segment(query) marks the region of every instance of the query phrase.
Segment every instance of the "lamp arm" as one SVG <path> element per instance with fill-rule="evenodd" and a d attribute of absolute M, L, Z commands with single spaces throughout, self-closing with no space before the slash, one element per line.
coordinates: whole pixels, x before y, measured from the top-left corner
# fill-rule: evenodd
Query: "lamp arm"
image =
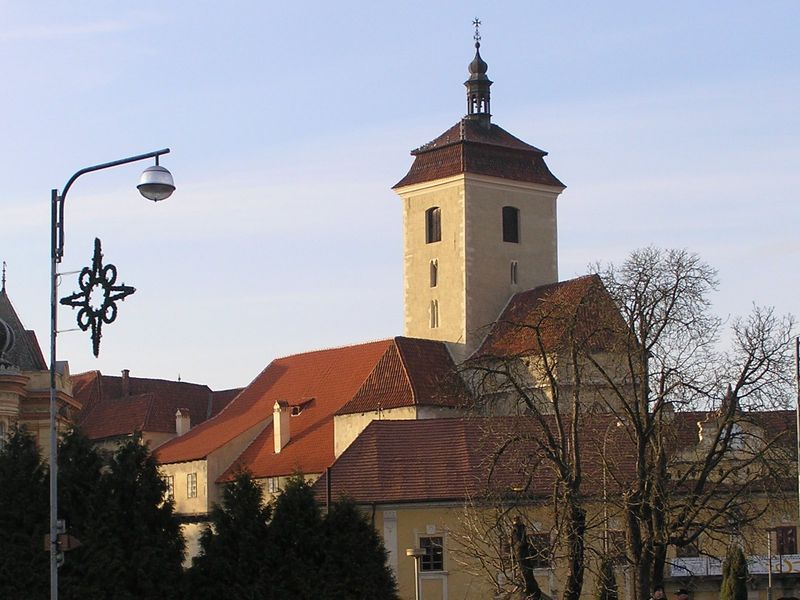
<path fill-rule="evenodd" d="M 160 156 L 170 152 L 169 147 L 159 150 L 96 165 L 83 168 L 73 174 L 62 189 L 61 193 L 54 189 L 52 193 L 53 202 L 57 204 L 57 215 L 54 206 L 53 219 L 53 257 L 59 263 L 63 255 L 64 241 L 64 205 L 66 196 L 73 183 L 81 176 L 87 173 L 114 167 L 155 157 L 156 159 Z"/>

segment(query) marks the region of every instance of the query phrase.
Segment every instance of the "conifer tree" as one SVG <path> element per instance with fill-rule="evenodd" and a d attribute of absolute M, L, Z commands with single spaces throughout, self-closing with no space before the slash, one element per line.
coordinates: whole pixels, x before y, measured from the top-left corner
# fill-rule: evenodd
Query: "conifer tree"
<path fill-rule="evenodd" d="M 247 472 L 240 472 L 234 481 L 225 486 L 221 505 L 215 505 L 210 514 L 210 526 L 204 530 L 200 540 L 201 553 L 193 561 L 192 567 L 187 573 L 187 597 L 217 599 L 227 597 L 246 599 L 271 598 L 266 581 L 264 558 L 267 551 L 270 509 L 265 505 L 262 490 Z"/>
<path fill-rule="evenodd" d="M 86 598 L 113 598 L 120 600 L 139 598 L 178 598 L 180 593 L 184 544 L 179 524 L 173 513 L 173 502 L 165 499 L 166 485 L 159 475 L 156 462 L 137 436 L 120 446 L 110 462 L 108 472 L 103 474 L 98 487 L 98 505 L 90 528 L 86 528 L 83 552 L 86 563 L 85 581 L 92 591 Z"/>
<path fill-rule="evenodd" d="M 721 589 L 720 594 L 720 600 L 747 600 L 747 588 L 746 584 L 748 575 L 746 560 L 741 548 L 738 545 L 730 549 L 723 564 Z"/>
<path fill-rule="evenodd" d="M 26 430 L 15 426 L 11 430 L 0 451 L 0 598 L 42 598 L 47 596 L 49 585 L 49 556 L 45 549 L 43 541 L 48 533 L 48 474 L 34 439 Z"/>
<path fill-rule="evenodd" d="M 393 600 L 397 598 L 396 583 L 387 561 L 387 553 L 374 527 L 370 524 L 352 501 L 343 499 L 333 505 L 325 517 L 323 531 L 325 552 L 320 575 L 325 584 L 327 597 L 343 600 Z"/>
<path fill-rule="evenodd" d="M 289 598 L 306 599 L 327 598 L 327 582 L 323 581 L 320 575 L 320 568 L 324 556 L 322 526 L 322 519 L 312 488 L 301 475 L 296 475 L 289 480 L 286 486 L 274 502 L 266 564 L 272 597 L 278 599 Z"/>

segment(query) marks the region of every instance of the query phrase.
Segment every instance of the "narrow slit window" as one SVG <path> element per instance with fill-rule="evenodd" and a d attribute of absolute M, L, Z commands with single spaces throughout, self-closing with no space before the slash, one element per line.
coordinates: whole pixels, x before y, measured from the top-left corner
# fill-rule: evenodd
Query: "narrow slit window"
<path fill-rule="evenodd" d="M 439 327 L 439 317 L 438 300 L 432 300 L 430 306 L 430 328 L 434 329 Z"/>
<path fill-rule="evenodd" d="M 439 242 L 441 239 L 441 211 L 439 207 L 432 207 L 427 210 L 425 214 L 426 222 L 426 243 L 430 243 Z"/>
<path fill-rule="evenodd" d="M 430 261 L 430 287 L 433 288 L 437 287 L 438 283 L 438 260 L 435 259 Z"/>
<path fill-rule="evenodd" d="M 514 285 L 518 284 L 518 261 L 512 260 L 510 263 L 510 283 Z"/>
<path fill-rule="evenodd" d="M 519 211 L 517 208 L 510 206 L 504 206 L 502 209 L 502 217 L 503 239 L 504 242 L 519 243 Z"/>

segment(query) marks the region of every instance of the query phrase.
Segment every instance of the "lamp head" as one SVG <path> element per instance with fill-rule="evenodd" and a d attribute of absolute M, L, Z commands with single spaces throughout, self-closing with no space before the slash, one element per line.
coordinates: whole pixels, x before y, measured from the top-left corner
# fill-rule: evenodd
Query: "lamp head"
<path fill-rule="evenodd" d="M 165 168 L 159 165 L 155 165 L 147 168 L 143 171 L 137 188 L 144 197 L 155 202 L 161 201 L 171 196 L 175 189 L 173 178 L 170 172 Z"/>

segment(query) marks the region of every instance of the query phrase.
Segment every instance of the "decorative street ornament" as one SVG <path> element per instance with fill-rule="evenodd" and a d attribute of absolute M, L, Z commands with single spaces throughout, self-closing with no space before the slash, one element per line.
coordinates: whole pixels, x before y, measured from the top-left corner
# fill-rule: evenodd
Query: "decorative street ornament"
<path fill-rule="evenodd" d="M 78 278 L 78 283 L 81 291 L 61 299 L 59 303 L 79 309 L 77 316 L 77 323 L 81 330 L 85 331 L 91 328 L 94 356 L 98 357 L 103 323 L 110 324 L 117 318 L 117 307 L 116 302 L 124 299 L 135 292 L 135 288 L 123 284 L 115 285 L 117 278 L 117 268 L 112 264 L 102 265 L 101 241 L 95 237 L 92 268 L 86 267 L 82 269 Z"/>

